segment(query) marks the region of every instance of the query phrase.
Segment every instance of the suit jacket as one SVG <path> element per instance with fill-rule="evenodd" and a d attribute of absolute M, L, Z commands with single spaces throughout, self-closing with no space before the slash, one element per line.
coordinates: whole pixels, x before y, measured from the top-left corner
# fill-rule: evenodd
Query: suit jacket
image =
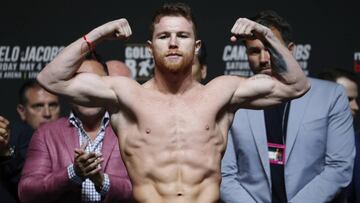
<path fill-rule="evenodd" d="M 355 160 L 354 164 L 353 177 L 350 188 L 349 201 L 347 202 L 352 203 L 360 203 L 360 131 L 358 131 L 355 135 L 356 154 Z"/>
<path fill-rule="evenodd" d="M 30 126 L 25 123 L 21 121 L 22 122 L 11 122 L 11 131 L 9 145 L 14 148 L 15 152 L 12 157 L 6 159 L 0 158 L 0 196 L 2 201 L 7 202 L 18 202 L 18 194 L 17 190 L 20 177 L 21 171 L 24 165 L 25 159 L 26 154 L 29 143 L 34 130 Z"/>
<path fill-rule="evenodd" d="M 77 129 L 64 117 L 56 121 L 47 123 L 38 128 L 35 132 L 29 146 L 27 157 L 19 185 L 19 197 L 22 202 L 81 202 L 81 187 L 73 183 L 68 176 L 67 167 L 74 162 L 74 149 L 79 147 L 79 138 Z M 120 200 L 124 201 L 131 197 L 132 187 L 125 167 L 120 155 L 118 144 L 118 140 L 109 124 L 106 129 L 101 152 L 103 156 L 104 160 L 101 166 L 104 173 L 108 174 L 110 181 L 110 188 L 105 198 L 104 202 L 108 202 L 116 200 Z"/>
<path fill-rule="evenodd" d="M 287 130 L 285 157 L 285 167 L 284 171 L 286 192 L 289 203 L 321 203 L 331 201 L 340 190 L 348 185 L 352 176 L 353 163 L 355 154 L 352 118 L 347 97 L 345 91 L 341 86 L 331 82 L 314 79 L 310 79 L 311 89 L 302 97 L 291 101 Z M 263 110 L 240 110 L 236 113 L 228 140 L 228 146 L 222 162 L 222 168 L 221 199 L 227 203 L 235 203 L 240 202 L 249 203 L 256 202 L 271 203 L 271 181 L 266 132 Z"/>

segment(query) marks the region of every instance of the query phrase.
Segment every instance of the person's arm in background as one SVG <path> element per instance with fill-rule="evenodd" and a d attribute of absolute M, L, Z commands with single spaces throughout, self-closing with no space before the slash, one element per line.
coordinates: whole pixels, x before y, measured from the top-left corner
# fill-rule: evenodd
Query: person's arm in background
<path fill-rule="evenodd" d="M 13 196 L 15 199 L 17 196 L 17 192 L 18 184 L 20 179 L 21 171 L 24 165 L 27 149 L 33 133 L 33 129 L 28 125 L 24 123 L 14 122 L 10 122 L 5 118 L 0 116 L 0 169 L 2 173 L 2 181 L 6 182 L 7 189 Z"/>

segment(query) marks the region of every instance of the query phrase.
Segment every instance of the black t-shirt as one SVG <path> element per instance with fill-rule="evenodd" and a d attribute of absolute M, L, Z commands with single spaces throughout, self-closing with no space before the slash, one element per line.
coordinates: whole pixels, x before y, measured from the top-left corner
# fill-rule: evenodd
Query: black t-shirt
<path fill-rule="evenodd" d="M 285 145 L 286 141 L 286 133 L 288 117 L 289 110 L 290 106 L 290 102 L 287 102 L 264 110 L 265 121 L 267 136 L 267 141 L 271 143 L 280 144 Z M 272 188 L 272 203 L 286 203 L 287 201 L 286 190 L 285 186 L 284 173 L 284 165 L 270 163 L 271 178 Z"/>

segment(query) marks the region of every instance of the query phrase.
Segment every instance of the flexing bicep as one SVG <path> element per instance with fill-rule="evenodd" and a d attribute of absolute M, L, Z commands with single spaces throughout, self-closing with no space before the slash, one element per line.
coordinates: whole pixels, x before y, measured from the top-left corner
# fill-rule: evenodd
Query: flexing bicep
<path fill-rule="evenodd" d="M 286 84 L 270 76 L 261 74 L 258 74 L 254 76 L 247 79 L 242 78 L 239 81 L 238 86 L 232 98 L 231 103 L 238 108 L 251 108 L 255 109 L 262 108 L 278 104 L 284 101 L 302 96 L 292 89 L 295 87 Z"/>
<path fill-rule="evenodd" d="M 63 95 L 68 98 L 73 102 L 83 105 L 88 106 L 102 106 L 110 104 L 114 104 L 117 103 L 117 99 L 116 94 L 112 87 L 113 80 L 109 77 L 103 76 L 99 76 L 95 74 L 87 73 L 82 73 L 77 75 L 71 79 L 58 84 L 54 88 L 55 92 L 57 92 Z"/>

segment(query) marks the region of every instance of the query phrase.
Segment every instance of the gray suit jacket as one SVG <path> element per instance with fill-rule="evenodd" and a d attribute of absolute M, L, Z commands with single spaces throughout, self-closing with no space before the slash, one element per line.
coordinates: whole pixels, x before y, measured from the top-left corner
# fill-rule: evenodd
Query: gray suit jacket
<path fill-rule="evenodd" d="M 353 162 L 355 154 L 353 125 L 347 97 L 345 91 L 341 86 L 334 83 L 310 78 L 311 88 L 303 97 L 291 101 L 287 131 L 286 147 L 285 183 L 288 201 L 294 203 L 319 203 L 331 201 L 338 192 L 350 182 L 352 175 Z M 271 182 L 266 133 L 263 110 L 249 110 L 241 109 L 236 113 L 228 140 L 228 146 L 222 162 L 222 168 L 221 199 L 227 203 L 250 203 L 254 202 L 271 203 Z"/>

